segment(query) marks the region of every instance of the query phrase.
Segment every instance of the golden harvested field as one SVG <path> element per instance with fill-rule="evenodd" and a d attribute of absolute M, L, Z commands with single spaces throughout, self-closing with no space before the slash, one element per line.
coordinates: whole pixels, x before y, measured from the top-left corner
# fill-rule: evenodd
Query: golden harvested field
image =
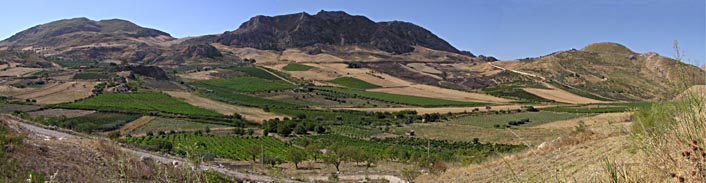
<path fill-rule="evenodd" d="M 9 77 L 23 76 L 38 72 L 44 69 L 39 68 L 31 68 L 17 67 L 13 67 L 15 68 L 11 68 L 4 71 L 0 71 L 0 76 Z"/>
<path fill-rule="evenodd" d="M 187 92 L 177 91 L 165 91 L 165 93 L 173 97 L 181 99 L 190 104 L 200 107 L 208 109 L 213 110 L 222 114 L 229 115 L 236 113 L 242 115 L 246 119 L 255 122 L 261 122 L 265 120 L 276 118 L 280 118 L 281 119 L 286 116 L 272 113 L 266 112 L 259 108 L 232 105 L 216 101 L 206 98 L 197 96 L 193 94 Z"/>
<path fill-rule="evenodd" d="M 546 99 L 554 100 L 558 102 L 568 103 L 573 104 L 578 104 L 599 103 L 603 103 L 606 101 L 601 101 L 584 97 L 556 88 L 549 89 L 529 88 L 523 88 L 523 90 L 530 93 Z"/>
<path fill-rule="evenodd" d="M 366 91 L 373 91 L 389 93 L 396 94 L 417 96 L 443 99 L 463 101 L 481 102 L 492 103 L 509 103 L 512 101 L 507 99 L 496 97 L 490 95 L 478 93 L 465 92 L 457 90 L 447 89 L 428 85 L 417 84 L 407 87 L 385 88 L 370 89 Z"/>
<path fill-rule="evenodd" d="M 86 81 L 73 81 L 71 82 L 67 82 L 54 85 L 50 85 L 43 88 L 34 89 L 26 91 L 26 93 L 15 93 L 14 97 L 22 99 L 36 99 L 38 104 L 55 104 L 69 102 L 91 96 L 94 86 L 100 82 Z"/>
<path fill-rule="evenodd" d="M 212 70 L 208 71 L 204 71 L 194 72 L 182 74 L 178 74 L 179 77 L 187 79 L 198 80 L 207 80 L 216 78 L 210 75 L 213 73 L 218 73 L 218 71 L 216 70 Z"/>

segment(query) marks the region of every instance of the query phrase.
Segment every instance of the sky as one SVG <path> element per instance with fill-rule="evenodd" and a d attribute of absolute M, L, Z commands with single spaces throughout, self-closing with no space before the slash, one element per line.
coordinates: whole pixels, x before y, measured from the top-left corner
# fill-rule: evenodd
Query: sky
<path fill-rule="evenodd" d="M 468 50 L 477 55 L 490 55 L 503 60 L 542 56 L 560 50 L 579 49 L 593 42 L 615 42 L 623 44 L 634 51 L 642 53 L 652 51 L 672 57 L 674 52 L 673 43 L 677 39 L 684 54 L 685 62 L 697 65 L 706 64 L 706 0 L 595 0 L 591 1 L 567 0 L 445 0 L 441 1 L 419 0 L 254 0 L 250 1 L 220 0 L 183 1 L 151 0 L 24 0 L 20 1 L 0 1 L 0 39 L 5 39 L 18 32 L 37 25 L 65 18 L 85 17 L 95 20 L 117 18 L 129 20 L 139 25 L 164 31 L 175 37 L 186 37 L 220 33 L 234 30 L 243 22 L 256 15 L 277 15 L 304 12 L 314 14 L 322 10 L 342 10 L 354 15 L 364 15 L 374 21 L 400 20 L 414 23 L 431 31 L 460 50 Z"/>

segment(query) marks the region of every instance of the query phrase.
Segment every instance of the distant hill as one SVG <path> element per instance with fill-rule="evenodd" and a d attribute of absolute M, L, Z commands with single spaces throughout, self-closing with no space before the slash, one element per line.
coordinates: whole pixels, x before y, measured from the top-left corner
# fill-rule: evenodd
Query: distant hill
<path fill-rule="evenodd" d="M 573 50 L 561 51 L 537 58 L 522 59 L 513 67 L 518 70 L 543 76 L 556 85 L 562 85 L 568 90 L 579 93 L 583 92 L 606 98 L 622 100 L 641 100 L 662 99 L 674 97 L 676 91 L 670 91 L 677 84 L 693 85 L 705 83 L 706 73 L 697 67 L 651 52 L 640 54 L 633 51 L 622 45 L 615 43 L 602 42 L 591 44 L 579 50 Z"/>
<path fill-rule="evenodd" d="M 256 16 L 241 24 L 238 29 L 221 34 L 195 38 L 189 41 L 212 43 L 234 48 L 252 48 L 290 54 L 289 50 L 305 55 L 327 55 L 329 60 L 352 60 L 356 61 L 385 60 L 432 60 L 466 61 L 473 60 L 494 61 L 495 58 L 483 56 L 479 58 L 467 51 L 461 51 L 451 45 L 431 32 L 421 27 L 411 23 L 398 21 L 382 22 L 375 22 L 363 16 L 351 15 L 341 11 L 321 11 L 314 15 L 302 13 L 274 16 Z M 283 58 L 289 60 L 299 60 L 296 58 Z"/>
<path fill-rule="evenodd" d="M 213 47 L 209 45 L 176 45 L 170 48 L 168 42 L 177 40 L 166 33 L 158 30 L 142 27 L 125 20 L 116 19 L 95 21 L 85 18 L 74 18 L 56 21 L 36 26 L 20 32 L 0 42 L 0 50 L 27 51 L 33 52 L 46 57 L 55 57 L 70 60 L 103 60 L 110 59 L 131 62 L 158 63 L 178 63 L 183 62 L 183 57 L 211 57 L 220 56 L 219 52 Z"/>

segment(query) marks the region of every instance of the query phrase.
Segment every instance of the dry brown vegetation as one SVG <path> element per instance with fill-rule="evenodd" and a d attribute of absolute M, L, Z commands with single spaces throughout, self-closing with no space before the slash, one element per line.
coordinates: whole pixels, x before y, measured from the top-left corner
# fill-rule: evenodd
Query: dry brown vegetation
<path fill-rule="evenodd" d="M 40 88 L 24 88 L 20 89 L 10 86 L 3 86 L 0 91 L 3 95 L 10 96 L 22 99 L 32 99 L 36 100 L 38 104 L 55 104 L 69 102 L 91 96 L 93 88 L 100 82 L 84 81 L 73 81 L 71 82 L 61 82 L 54 84 L 48 84 L 47 86 Z"/>

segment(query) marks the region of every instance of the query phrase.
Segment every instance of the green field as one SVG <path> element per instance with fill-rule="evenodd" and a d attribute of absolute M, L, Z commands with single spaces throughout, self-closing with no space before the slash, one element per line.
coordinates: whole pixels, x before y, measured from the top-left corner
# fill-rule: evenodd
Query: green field
<path fill-rule="evenodd" d="M 279 80 L 279 78 L 267 72 L 255 67 L 236 67 L 231 69 L 231 70 L 241 72 L 253 77 L 255 77 L 268 80 Z"/>
<path fill-rule="evenodd" d="M 379 88 L 380 86 L 366 82 L 356 78 L 348 77 L 340 77 L 342 78 L 337 78 L 333 80 L 328 81 L 328 82 L 336 84 L 350 88 L 361 89 L 366 89 Z"/>
<path fill-rule="evenodd" d="M 79 131 L 87 132 L 94 131 L 108 131 L 117 129 L 121 126 L 140 117 L 141 115 L 132 114 L 110 113 L 96 112 L 88 115 L 65 119 L 64 121 L 54 121 L 58 124 L 46 124 L 50 125 L 54 125 Z"/>
<path fill-rule="evenodd" d="M 427 107 L 454 106 L 480 106 L 485 105 L 484 103 L 470 102 L 448 100 L 424 97 L 412 96 L 406 95 L 392 94 L 380 92 L 371 92 L 359 90 L 351 89 L 328 87 L 315 87 L 319 90 L 340 93 L 351 95 L 355 97 L 359 97 L 369 99 L 384 101 L 393 103 L 404 104 Z"/>
<path fill-rule="evenodd" d="M 509 121 L 518 121 L 524 119 L 528 119 L 531 121 L 525 124 L 519 126 L 522 127 L 528 127 L 535 126 L 551 122 L 570 119 L 587 116 L 588 115 L 582 114 L 542 111 L 538 112 L 523 112 L 507 114 L 499 113 L 501 114 L 486 114 L 475 116 L 468 116 L 455 119 L 451 120 L 449 123 L 468 125 L 470 125 L 488 128 L 492 128 L 496 125 L 507 125 Z"/>
<path fill-rule="evenodd" d="M 302 64 L 296 63 L 295 63 L 291 63 L 282 68 L 282 69 L 286 71 L 304 71 L 308 70 L 312 68 L 313 67 Z"/>
<path fill-rule="evenodd" d="M 117 93 L 103 94 L 77 102 L 59 105 L 62 107 L 86 109 L 121 110 L 131 111 L 135 110 L 148 111 L 158 111 L 177 114 L 196 115 L 218 116 L 222 115 L 213 111 L 197 107 L 177 99 L 173 98 L 166 94 L 154 92 L 141 92 L 139 93 L 131 93 L 127 94 L 123 93 Z"/>
<path fill-rule="evenodd" d="M 193 84 L 201 89 L 211 90 L 212 92 L 207 93 L 202 91 L 199 94 L 202 96 L 213 99 L 215 100 L 232 104 L 263 108 L 266 107 L 277 107 L 284 108 L 301 107 L 301 106 L 280 101 L 267 99 L 238 93 L 223 86 L 209 85 L 204 83 L 198 82 Z"/>
<path fill-rule="evenodd" d="M 333 125 L 329 127 L 329 129 L 330 133 L 355 138 L 361 139 L 365 139 L 369 138 L 374 135 L 383 133 L 381 130 L 369 127 L 367 127 L 356 125 Z"/>
<path fill-rule="evenodd" d="M 553 102 L 550 100 L 548 100 L 522 90 L 522 88 L 517 86 L 500 86 L 496 87 L 492 87 L 484 88 L 481 90 L 493 96 L 520 100 L 522 102 Z"/>
<path fill-rule="evenodd" d="M 202 152 L 208 151 L 221 158 L 226 158 L 236 160 L 250 160 L 251 158 L 246 152 L 246 148 L 249 146 L 254 146 L 263 147 L 264 151 L 267 156 L 271 156 L 278 157 L 282 159 L 286 159 L 287 152 L 296 147 L 290 146 L 275 138 L 271 137 L 249 138 L 245 137 L 223 136 L 213 136 L 189 134 L 175 134 L 171 135 L 150 136 L 136 137 L 130 137 L 126 138 L 126 141 L 131 144 L 145 147 L 149 149 L 151 145 L 158 141 L 166 141 L 171 143 L 173 148 L 170 152 L 174 154 L 179 154 L 183 152 L 181 147 L 187 147 Z M 195 147 L 198 142 L 204 143 L 205 147 Z"/>
<path fill-rule="evenodd" d="M 93 72 L 82 72 L 80 73 L 76 73 L 73 77 L 73 79 L 109 79 L 113 76 L 112 75 L 103 73 Z"/>
<path fill-rule="evenodd" d="M 163 131 L 167 132 L 171 130 L 177 131 L 192 130 L 203 130 L 208 127 L 209 128 L 225 128 L 230 126 L 214 124 L 209 124 L 194 122 L 182 119 L 164 118 L 157 118 L 130 133 L 133 134 L 144 134 L 149 131 L 154 132 Z"/>
<path fill-rule="evenodd" d="M 229 80 L 222 79 L 218 79 L 199 81 L 201 83 L 207 85 L 216 86 L 236 91 L 247 92 L 258 92 L 278 90 L 283 90 L 294 89 L 295 86 L 281 80 L 269 80 L 253 77 L 237 77 L 239 78 L 227 79 Z"/>
<path fill-rule="evenodd" d="M 649 102 L 635 102 L 631 103 L 621 103 L 599 104 L 593 104 L 574 106 L 560 106 L 541 109 L 547 111 L 563 112 L 574 113 L 603 113 L 624 112 L 631 111 L 638 108 L 650 106 L 652 104 Z"/>

